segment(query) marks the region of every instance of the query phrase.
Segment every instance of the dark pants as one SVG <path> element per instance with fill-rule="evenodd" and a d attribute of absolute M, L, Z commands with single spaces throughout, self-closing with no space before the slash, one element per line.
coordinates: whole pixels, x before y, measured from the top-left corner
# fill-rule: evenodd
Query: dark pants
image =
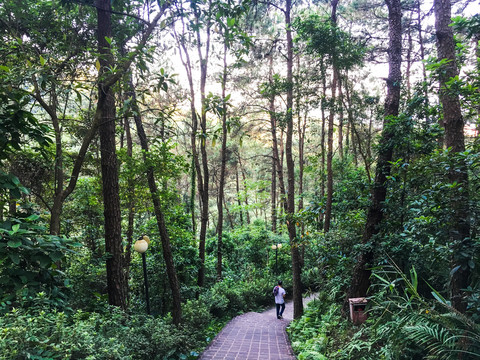
<path fill-rule="evenodd" d="M 282 316 L 285 309 L 285 303 L 281 304 L 276 304 L 276 311 L 277 317 L 280 316 Z"/>

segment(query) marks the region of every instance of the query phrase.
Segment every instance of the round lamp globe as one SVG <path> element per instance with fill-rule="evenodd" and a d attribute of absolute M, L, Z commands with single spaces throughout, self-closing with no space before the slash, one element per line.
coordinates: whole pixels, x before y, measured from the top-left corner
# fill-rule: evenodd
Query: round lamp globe
<path fill-rule="evenodd" d="M 134 245 L 134 250 L 140 253 L 144 253 L 148 248 L 148 242 L 142 239 L 143 240 L 137 240 Z"/>

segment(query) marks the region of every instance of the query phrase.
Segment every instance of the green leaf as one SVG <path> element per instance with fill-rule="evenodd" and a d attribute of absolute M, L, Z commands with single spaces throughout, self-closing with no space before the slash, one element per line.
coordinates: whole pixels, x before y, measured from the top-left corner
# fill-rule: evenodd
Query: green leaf
<path fill-rule="evenodd" d="M 105 36 L 105 41 L 106 39 L 107 43 L 111 45 L 112 41 L 112 38 Z"/>
<path fill-rule="evenodd" d="M 8 246 L 12 248 L 17 248 L 21 246 L 22 245 L 22 241 L 19 239 L 12 239 L 14 240 L 9 240 L 7 243 Z"/>
<path fill-rule="evenodd" d="M 18 231 L 20 227 L 20 224 L 16 224 L 12 226 L 12 229 L 13 233 L 19 232 Z"/>
<path fill-rule="evenodd" d="M 45 65 L 46 61 L 41 55 L 39 56 L 40 60 L 40 63 L 43 67 Z"/>
<path fill-rule="evenodd" d="M 17 265 L 20 263 L 20 258 L 18 253 L 10 253 L 9 256 L 13 263 Z"/>
<path fill-rule="evenodd" d="M 235 24 L 235 18 L 229 18 L 228 17 L 227 22 L 228 27 L 233 27 Z"/>
<path fill-rule="evenodd" d="M 50 259 L 54 262 L 56 262 L 62 259 L 63 257 L 63 253 L 59 251 L 55 251 L 55 252 L 49 254 Z"/>
<path fill-rule="evenodd" d="M 32 257 L 33 260 L 38 261 L 41 267 L 44 268 L 48 267 L 52 262 L 50 257 L 44 254 L 39 254 L 37 255 Z"/>
<path fill-rule="evenodd" d="M 1 65 L 0 66 L 0 70 L 7 72 L 11 71 L 10 70 L 7 66 Z"/>
<path fill-rule="evenodd" d="M 27 221 L 34 221 L 40 218 L 40 216 L 36 214 L 33 214 L 26 218 Z"/>

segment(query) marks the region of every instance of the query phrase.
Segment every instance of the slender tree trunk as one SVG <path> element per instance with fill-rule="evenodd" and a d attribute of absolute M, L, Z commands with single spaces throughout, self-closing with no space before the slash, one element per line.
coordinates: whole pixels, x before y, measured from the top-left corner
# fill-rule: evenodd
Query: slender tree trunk
<path fill-rule="evenodd" d="M 321 65 L 322 79 L 322 95 L 321 116 L 322 120 L 321 135 L 321 167 L 320 165 L 321 173 L 320 196 L 323 202 L 325 195 L 325 171 L 326 149 L 325 144 L 326 122 L 326 117 L 325 112 L 327 92 L 326 79 L 326 72 L 323 64 Z M 323 229 L 324 216 L 324 212 L 321 212 L 319 218 L 319 223 Z"/>
<path fill-rule="evenodd" d="M 211 25 L 209 21 L 205 24 L 205 32 L 206 36 L 205 45 L 205 53 L 202 55 L 202 41 L 200 36 L 199 13 L 195 13 L 196 25 L 197 49 L 200 61 L 200 84 L 201 116 L 200 121 L 201 135 L 200 150 L 202 157 L 203 183 L 203 188 L 200 193 L 202 206 L 201 209 L 201 220 L 199 242 L 199 251 L 200 263 L 197 282 L 199 287 L 203 287 L 205 280 L 205 253 L 206 235 L 209 217 L 209 172 L 207 150 L 206 151 L 207 141 L 207 120 L 205 103 L 206 95 L 206 85 L 208 64 L 210 48 L 210 37 Z"/>
<path fill-rule="evenodd" d="M 101 152 L 101 161 L 104 207 L 105 229 L 105 251 L 110 255 L 106 261 L 109 304 L 126 308 L 126 303 L 123 267 L 123 253 L 121 231 L 121 218 L 118 175 L 118 164 L 116 152 L 115 122 L 116 116 L 114 95 L 110 86 L 104 86 L 104 74 L 108 68 L 113 68 L 113 59 L 110 45 L 106 39 L 112 37 L 111 14 L 110 0 L 99 0 L 97 4 L 98 34 L 98 46 L 100 67 L 99 96 L 98 105 L 100 109 L 101 122 L 99 128 Z"/>
<path fill-rule="evenodd" d="M 207 153 L 206 148 L 207 126 L 206 122 L 205 93 L 210 45 L 210 40 L 211 24 L 208 20 L 204 27 L 206 37 L 206 41 L 202 42 L 200 30 L 201 26 L 200 21 L 201 14 L 199 8 L 194 9 L 195 25 L 194 23 L 197 50 L 200 62 L 200 96 L 201 106 L 200 119 L 197 118 L 197 113 L 195 105 L 195 90 L 194 86 L 192 66 L 188 50 L 185 41 L 185 32 L 186 32 L 183 15 L 181 18 L 183 29 L 183 33 L 179 35 L 174 31 L 180 50 L 182 61 L 187 73 L 190 91 L 190 102 L 192 121 L 192 132 L 191 136 L 192 152 L 192 160 L 195 164 L 195 172 L 197 176 L 197 183 L 200 200 L 200 222 L 199 245 L 199 253 L 200 263 L 197 278 L 197 283 L 199 287 L 203 287 L 205 279 L 205 246 L 207 226 L 209 217 L 208 211 L 209 203 L 209 174 Z M 196 140 L 198 128 L 200 124 L 200 133 L 201 139 L 200 144 L 201 164 L 198 156 Z M 205 52 L 202 54 L 202 46 L 205 45 Z M 183 14 L 183 9 L 179 8 L 180 12 Z"/>
<path fill-rule="evenodd" d="M 237 201 L 239 209 L 240 221 L 240 225 L 243 226 L 244 224 L 243 216 L 243 212 L 242 208 L 240 191 L 239 178 L 238 161 L 235 165 L 236 185 Z"/>
<path fill-rule="evenodd" d="M 455 52 L 455 43 L 451 26 L 451 5 L 450 0 L 435 0 L 434 5 L 438 60 L 449 60 L 442 68 L 440 72 L 440 100 L 443 112 L 443 121 L 445 128 L 445 146 L 451 149 L 450 153 L 454 158 L 455 166 L 448 172 L 448 179 L 451 184 L 459 184 L 450 201 L 452 212 L 453 210 L 449 233 L 452 249 L 450 291 L 452 307 L 464 313 L 467 305 L 464 291 L 470 283 L 471 269 L 470 264 L 473 259 L 474 246 L 470 237 L 468 181 L 468 174 L 465 160 L 455 155 L 465 151 L 464 136 L 464 124 L 458 95 L 448 88 L 447 82 L 458 75 Z"/>
<path fill-rule="evenodd" d="M 278 143 L 276 131 L 275 99 L 275 94 L 273 91 L 270 95 L 269 102 L 269 113 L 272 136 L 272 173 L 271 177 L 272 181 L 271 193 L 272 205 L 272 231 L 275 232 L 277 231 L 277 186 L 277 177 L 276 172 L 280 164 L 279 158 Z M 269 58 L 269 81 L 272 86 L 273 84 L 273 51 L 272 49 Z M 282 181 L 280 181 L 280 186 L 284 188 L 283 177 L 282 175 Z M 284 192 L 281 194 L 284 195 Z"/>
<path fill-rule="evenodd" d="M 156 219 L 162 245 L 163 255 L 166 267 L 172 298 L 172 302 L 173 306 L 172 313 L 173 322 L 178 325 L 181 321 L 182 314 L 180 288 L 177 277 L 170 241 L 160 200 L 159 193 L 155 178 L 153 166 L 149 166 L 146 171 L 148 184 L 152 199 Z M 133 99 L 133 105 L 136 111 L 134 117 L 138 134 L 143 152 L 143 156 L 145 163 L 148 163 L 148 159 L 149 151 L 148 142 L 136 101 L 135 94 L 133 90 L 133 84 L 130 83 Z"/>
<path fill-rule="evenodd" d="M 370 164 L 368 159 L 368 155 L 362 151 L 361 140 L 359 135 L 356 129 L 353 117 L 353 105 L 351 100 L 350 93 L 348 86 L 345 86 L 345 96 L 347 104 L 346 104 L 348 120 L 348 123 L 351 129 L 347 133 L 351 130 L 352 147 L 354 147 L 355 161 L 356 163 L 356 147 L 352 145 L 354 145 L 354 137 L 356 136 L 358 143 L 358 148 L 361 156 L 364 162 L 365 168 L 367 175 L 369 184 L 370 182 L 371 184 Z"/>
<path fill-rule="evenodd" d="M 242 179 L 243 181 L 245 198 L 244 200 L 246 208 L 245 211 L 246 219 L 246 223 L 249 224 L 250 224 L 250 218 L 249 211 L 248 206 L 249 208 L 248 196 L 248 192 L 247 179 L 246 175 L 245 170 L 242 164 L 240 155 L 239 153 L 238 162 L 239 160 L 240 170 L 242 175 Z"/>
<path fill-rule="evenodd" d="M 226 93 L 227 69 L 227 43 L 225 39 L 224 46 L 223 68 L 222 87 L 223 110 L 222 115 L 222 137 L 221 160 L 221 165 L 219 185 L 217 208 L 218 210 L 218 224 L 217 228 L 218 234 L 217 263 L 217 279 L 222 279 L 222 251 L 223 221 L 223 205 L 225 181 L 226 164 L 227 146 L 227 110 L 225 101 Z M 227 36 L 228 32 L 224 35 Z"/>
<path fill-rule="evenodd" d="M 411 67 L 413 62 L 412 58 L 412 54 L 414 50 L 413 47 L 412 28 L 413 16 L 413 12 L 410 12 L 410 17 L 408 21 L 407 42 L 408 46 L 407 50 L 406 65 L 406 83 L 407 97 L 407 101 L 410 101 L 411 97 Z"/>
<path fill-rule="evenodd" d="M 425 108 L 429 108 L 428 91 L 428 82 L 427 84 L 428 79 L 426 69 L 426 65 L 424 60 L 426 60 L 425 55 L 424 43 L 422 31 L 422 24 L 421 7 L 420 9 L 421 1 L 415 2 L 417 15 L 418 38 L 420 49 L 420 59 L 422 63 L 422 71 L 423 85 L 422 85 L 424 93 L 424 104 Z M 428 112 L 426 112 L 426 121 L 428 125 L 431 121 L 429 117 Z"/>
<path fill-rule="evenodd" d="M 376 175 L 371 195 L 371 204 L 368 210 L 366 223 L 363 236 L 362 243 L 366 244 L 372 241 L 374 236 L 379 232 L 379 226 L 383 217 L 383 204 L 386 198 L 387 191 L 386 186 L 386 182 L 391 170 L 391 163 L 393 152 L 393 145 L 391 140 L 393 136 L 389 124 L 392 117 L 398 116 L 400 97 L 402 37 L 402 27 L 401 20 L 402 16 L 400 0 L 385 0 L 388 7 L 389 31 L 389 48 L 388 52 L 389 66 L 389 75 L 386 81 L 387 85 L 387 95 L 385 101 L 384 126 L 382 136 L 380 140 L 379 152 L 376 171 Z M 346 298 L 361 297 L 365 296 L 370 285 L 370 280 L 371 270 L 368 268 L 373 265 L 374 252 L 375 244 L 372 244 L 369 249 L 361 253 L 354 268 L 351 285 Z"/>
<path fill-rule="evenodd" d="M 135 211 L 135 181 L 134 176 L 130 175 L 127 181 L 127 198 L 128 218 L 128 222 L 126 234 L 127 243 L 124 258 L 124 270 L 125 278 L 126 290 L 127 304 L 129 301 L 129 293 L 128 282 L 130 269 L 131 257 L 131 250 L 133 242 L 134 221 Z M 127 148 L 127 155 L 131 160 L 133 157 L 133 143 L 131 135 L 129 120 L 126 116 L 124 119 L 124 125 Z"/>
<path fill-rule="evenodd" d="M 277 188 L 276 179 L 276 163 L 274 157 L 272 153 L 272 160 L 271 181 L 271 229 L 273 233 L 277 233 L 277 214 L 276 193 L 276 186 Z"/>
<path fill-rule="evenodd" d="M 286 214 L 287 212 L 287 226 L 290 240 L 292 261 L 293 291 L 294 320 L 303 315 L 302 286 L 301 277 L 300 256 L 296 236 L 295 219 L 294 221 L 295 211 L 295 171 L 292 152 L 293 128 L 293 43 L 291 31 L 291 0 L 286 0 L 285 20 L 286 28 L 287 52 L 287 109 L 286 118 L 287 128 L 285 152 L 287 167 L 288 186 Z"/>
<path fill-rule="evenodd" d="M 223 203 L 225 210 L 226 210 L 229 223 L 230 230 L 234 228 L 234 220 L 231 213 L 230 214 L 229 208 L 226 201 L 226 197 L 224 195 L 223 199 Z"/>
<path fill-rule="evenodd" d="M 338 148 L 341 161 L 342 159 L 343 161 L 344 153 L 343 140 L 344 134 L 343 136 L 344 116 L 344 100 L 342 79 L 339 75 L 338 82 L 339 106 L 340 106 L 339 111 L 339 116 L 338 137 Z"/>
<path fill-rule="evenodd" d="M 327 197 L 325 213 L 324 232 L 326 233 L 330 230 L 333 198 L 333 171 L 332 167 L 333 157 L 333 143 L 334 121 L 336 97 L 336 93 L 337 83 L 339 76 L 338 70 L 334 60 L 333 71 L 333 76 L 331 86 L 331 107 L 329 117 L 328 125 L 327 148 Z M 336 27 L 336 9 L 338 4 L 338 0 L 332 0 L 332 8 L 331 21 L 334 27 Z M 335 53 L 332 58 L 336 58 Z"/>

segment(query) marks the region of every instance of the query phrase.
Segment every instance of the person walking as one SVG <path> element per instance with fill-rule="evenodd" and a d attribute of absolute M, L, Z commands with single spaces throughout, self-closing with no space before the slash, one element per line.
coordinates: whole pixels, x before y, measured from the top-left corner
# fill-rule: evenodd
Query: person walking
<path fill-rule="evenodd" d="M 285 309 L 285 298 L 286 292 L 282 285 L 283 284 L 281 280 L 278 280 L 278 285 L 274 287 L 273 292 L 275 299 L 276 309 L 277 319 L 282 319 L 283 317 L 283 313 Z"/>

